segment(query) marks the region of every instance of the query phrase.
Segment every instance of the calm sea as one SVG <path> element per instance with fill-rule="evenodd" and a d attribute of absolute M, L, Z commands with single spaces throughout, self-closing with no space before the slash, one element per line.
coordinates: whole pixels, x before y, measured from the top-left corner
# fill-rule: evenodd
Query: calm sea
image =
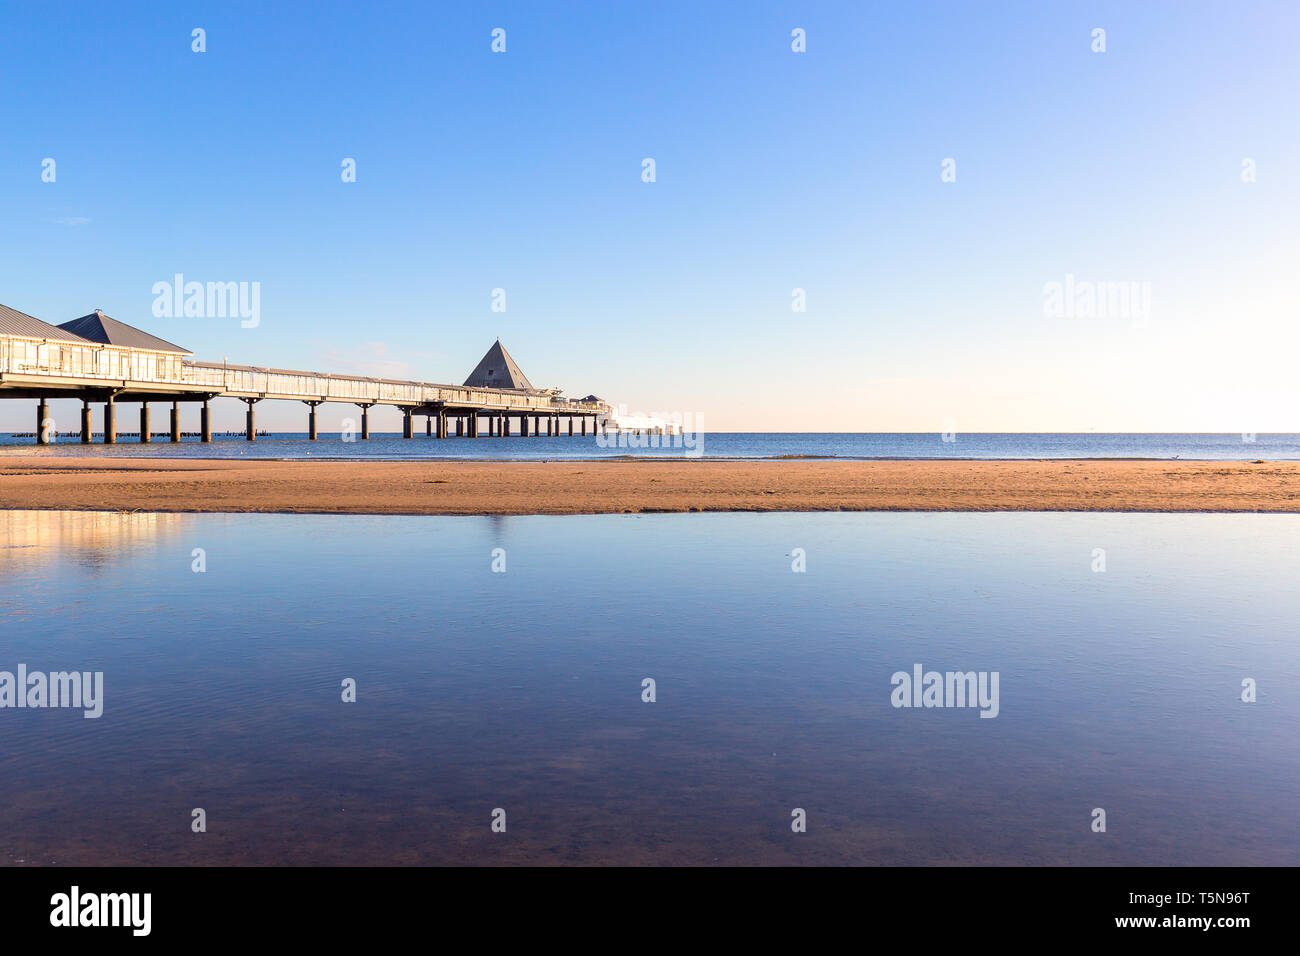
<path fill-rule="evenodd" d="M 1298 515 L 808 514 L 455 518 L 0 512 L 0 669 L 103 671 L 106 689 L 99 720 L 71 710 L 0 709 L 0 864 L 214 863 L 1153 864 L 1300 864 L 1300 683 Z M 894 708 L 892 675 L 916 667 L 999 674 L 996 718 L 970 707 Z M 205 810 L 207 833 L 191 832 L 193 809 Z M 1257 682 L 1257 702 L 1241 701 L 1243 680 Z M 807 833 L 791 832 L 793 811 L 806 812 Z M 356 703 L 340 699 L 344 680 L 356 681 Z M 490 829 L 496 808 L 506 811 L 506 833 Z M 1094 809 L 1106 811 L 1106 833 L 1093 832 Z M 644 679 L 655 680 L 655 702 L 643 701 Z"/>
<path fill-rule="evenodd" d="M 853 459 L 900 458 L 1036 459 L 1041 458 L 1124 458 L 1222 460 L 1300 460 L 1300 434 L 1043 434 L 958 434 L 946 442 L 939 433 L 820 434 L 812 433 L 708 433 L 693 437 L 689 448 L 679 439 L 643 439 L 624 444 L 614 440 L 599 441 L 593 436 L 430 440 L 421 433 L 409 441 L 397 435 L 377 435 L 368 441 L 343 441 L 336 433 L 311 443 L 304 434 L 274 434 L 250 443 L 239 437 L 222 437 L 207 446 L 190 437 L 175 446 L 163 437 L 145 445 L 124 436 L 117 445 L 81 445 L 78 439 L 65 437 L 45 448 L 38 448 L 31 437 L 0 437 L 0 455 L 30 454 L 144 457 L 378 459 L 592 459 L 624 455 L 665 457 L 770 458 L 793 456 Z"/>

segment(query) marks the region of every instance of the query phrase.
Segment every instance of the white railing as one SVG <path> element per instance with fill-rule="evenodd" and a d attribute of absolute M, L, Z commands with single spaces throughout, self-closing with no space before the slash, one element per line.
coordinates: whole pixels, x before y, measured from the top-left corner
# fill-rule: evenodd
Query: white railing
<path fill-rule="evenodd" d="M 343 402 L 369 402 L 405 405 L 441 404 L 554 411 L 602 413 L 603 406 L 550 396 L 503 390 L 483 389 L 352 376 L 227 366 L 186 362 L 180 384 L 213 389 L 225 393 L 274 397 L 322 399 Z"/>
<path fill-rule="evenodd" d="M 141 381 L 179 384 L 183 375 L 181 356 L 136 349 L 54 341 L 38 341 L 0 336 L 0 373 L 22 374 L 59 377 Z"/>

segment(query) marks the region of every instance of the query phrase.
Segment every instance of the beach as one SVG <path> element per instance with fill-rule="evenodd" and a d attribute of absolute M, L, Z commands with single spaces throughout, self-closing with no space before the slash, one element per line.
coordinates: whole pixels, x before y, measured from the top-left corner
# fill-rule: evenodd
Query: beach
<path fill-rule="evenodd" d="M 57 458 L 31 455 L 0 461 L 0 509 L 258 513 L 482 515 L 702 512 L 919 511 L 1300 512 L 1300 462 L 1224 462 L 1127 460 L 940 461 L 742 460 L 492 461 L 350 461 Z"/>

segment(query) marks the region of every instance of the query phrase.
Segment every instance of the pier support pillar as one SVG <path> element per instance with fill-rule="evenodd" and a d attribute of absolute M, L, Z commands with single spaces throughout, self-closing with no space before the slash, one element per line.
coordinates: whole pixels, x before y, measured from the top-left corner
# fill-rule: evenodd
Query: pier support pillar
<path fill-rule="evenodd" d="M 115 402 L 111 397 L 104 402 L 104 433 L 103 442 L 106 444 L 116 444 L 116 407 Z"/>
<path fill-rule="evenodd" d="M 488 416 L 488 437 L 496 437 L 496 420 L 495 416 Z"/>
<path fill-rule="evenodd" d="M 432 437 L 433 433 L 433 425 L 434 419 L 433 415 L 426 415 L 426 437 Z"/>
<path fill-rule="evenodd" d="M 174 401 L 170 413 L 170 439 L 172 443 L 179 443 L 181 440 L 179 403 Z"/>
<path fill-rule="evenodd" d="M 463 418 L 460 416 L 456 416 L 456 437 L 463 437 Z"/>
<path fill-rule="evenodd" d="M 503 414 L 499 417 L 498 432 L 498 436 L 504 438 L 510 437 L 510 420 L 508 415 Z"/>
<path fill-rule="evenodd" d="M 570 416 L 568 419 L 568 434 L 571 438 L 574 434 L 574 426 L 572 417 Z"/>
<path fill-rule="evenodd" d="M 240 399 L 247 404 L 246 421 L 246 440 L 251 442 L 256 440 L 255 415 L 255 403 L 260 399 Z"/>
<path fill-rule="evenodd" d="M 409 407 L 402 408 L 403 418 L 403 433 L 402 437 L 405 439 L 411 439 L 413 436 L 412 411 Z"/>
<path fill-rule="evenodd" d="M 581 434 L 584 438 L 587 434 L 587 416 L 583 415 L 581 422 Z"/>
<path fill-rule="evenodd" d="M 81 411 L 81 442 L 88 445 L 92 439 L 91 409 L 89 401 L 83 399 L 83 407 Z"/>
<path fill-rule="evenodd" d="M 140 413 L 140 426 L 139 443 L 151 443 L 149 406 L 147 402 L 142 402 Z"/>
<path fill-rule="evenodd" d="M 50 431 L 49 408 L 46 400 L 43 396 L 38 402 L 36 427 L 37 443 L 40 445 L 49 445 L 51 440 Z"/>
<path fill-rule="evenodd" d="M 202 402 L 201 415 L 201 420 L 200 437 L 202 443 L 211 443 L 212 439 L 210 404 L 208 400 Z"/>
<path fill-rule="evenodd" d="M 445 411 L 440 410 L 437 415 L 437 422 L 436 437 L 439 439 L 445 439 L 447 436 L 447 420 Z"/>
<path fill-rule="evenodd" d="M 366 440 L 370 438 L 368 415 L 368 410 L 371 404 L 363 403 L 356 403 L 362 411 L 361 426 L 361 439 Z"/>
<path fill-rule="evenodd" d="M 528 416 L 524 415 L 519 415 L 520 423 L 520 437 L 528 437 L 529 432 L 528 429 Z"/>
<path fill-rule="evenodd" d="M 317 406 L 323 403 L 321 401 L 309 400 L 303 400 L 309 407 L 309 418 L 308 439 L 312 441 L 318 440 Z"/>
<path fill-rule="evenodd" d="M 470 416 L 469 423 L 469 437 L 474 438 L 479 438 L 480 418 L 479 414 L 476 412 Z"/>

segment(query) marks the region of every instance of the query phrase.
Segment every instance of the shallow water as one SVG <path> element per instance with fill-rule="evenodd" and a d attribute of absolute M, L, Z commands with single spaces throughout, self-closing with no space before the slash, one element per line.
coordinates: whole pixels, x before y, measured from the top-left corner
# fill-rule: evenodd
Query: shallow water
<path fill-rule="evenodd" d="M 190 515 L 0 512 L 0 669 L 104 671 L 104 716 L 90 721 L 74 710 L 0 709 L 0 863 L 766 863 L 1295 864 L 1300 862 L 1300 718 L 1298 516 L 1073 514 L 745 514 L 495 518 Z M 988 720 L 971 708 L 893 708 L 891 674 L 924 668 L 999 672 L 999 716 Z M 1239 700 L 1245 677 L 1258 681 L 1258 703 Z M 340 701 L 342 679 L 357 680 L 357 703 Z M 207 811 L 207 833 L 190 832 L 194 807 Z M 493 809 L 507 810 L 507 833 L 490 831 Z M 791 832 L 792 809 L 807 811 L 807 833 Z M 1107 833 L 1091 832 L 1096 807 L 1107 810 Z M 805 549 L 806 573 L 792 573 L 793 548 Z M 656 680 L 656 702 L 641 701 L 644 677 Z M 505 549 L 506 572 L 492 572 L 493 548 Z M 205 550 L 206 573 L 193 573 L 194 548 Z M 1105 549 L 1106 572 L 1093 572 L 1095 548 Z"/>
<path fill-rule="evenodd" d="M 63 436 L 50 446 L 38 447 L 31 437 L 0 436 L 0 458 L 17 455 L 189 458 L 442 459 L 590 459 L 623 456 L 680 458 L 701 457 L 736 458 L 819 457 L 854 459 L 895 458 L 945 459 L 1138 458 L 1209 460 L 1300 460 L 1300 434 L 1258 434 L 1245 441 L 1242 434 L 955 434 L 949 442 L 937 433 L 848 434 L 844 433 L 705 433 L 671 438 L 626 436 L 522 437 L 436 440 L 425 437 L 420 426 L 414 439 L 404 440 L 398 435 L 376 434 L 368 441 L 345 441 L 337 434 L 322 434 L 319 441 L 308 441 L 305 433 L 262 436 L 251 444 L 238 435 L 219 436 L 209 445 L 190 437 L 175 445 L 162 437 L 142 446 L 136 439 L 121 437 L 117 445 L 82 445 L 78 438 Z"/>

